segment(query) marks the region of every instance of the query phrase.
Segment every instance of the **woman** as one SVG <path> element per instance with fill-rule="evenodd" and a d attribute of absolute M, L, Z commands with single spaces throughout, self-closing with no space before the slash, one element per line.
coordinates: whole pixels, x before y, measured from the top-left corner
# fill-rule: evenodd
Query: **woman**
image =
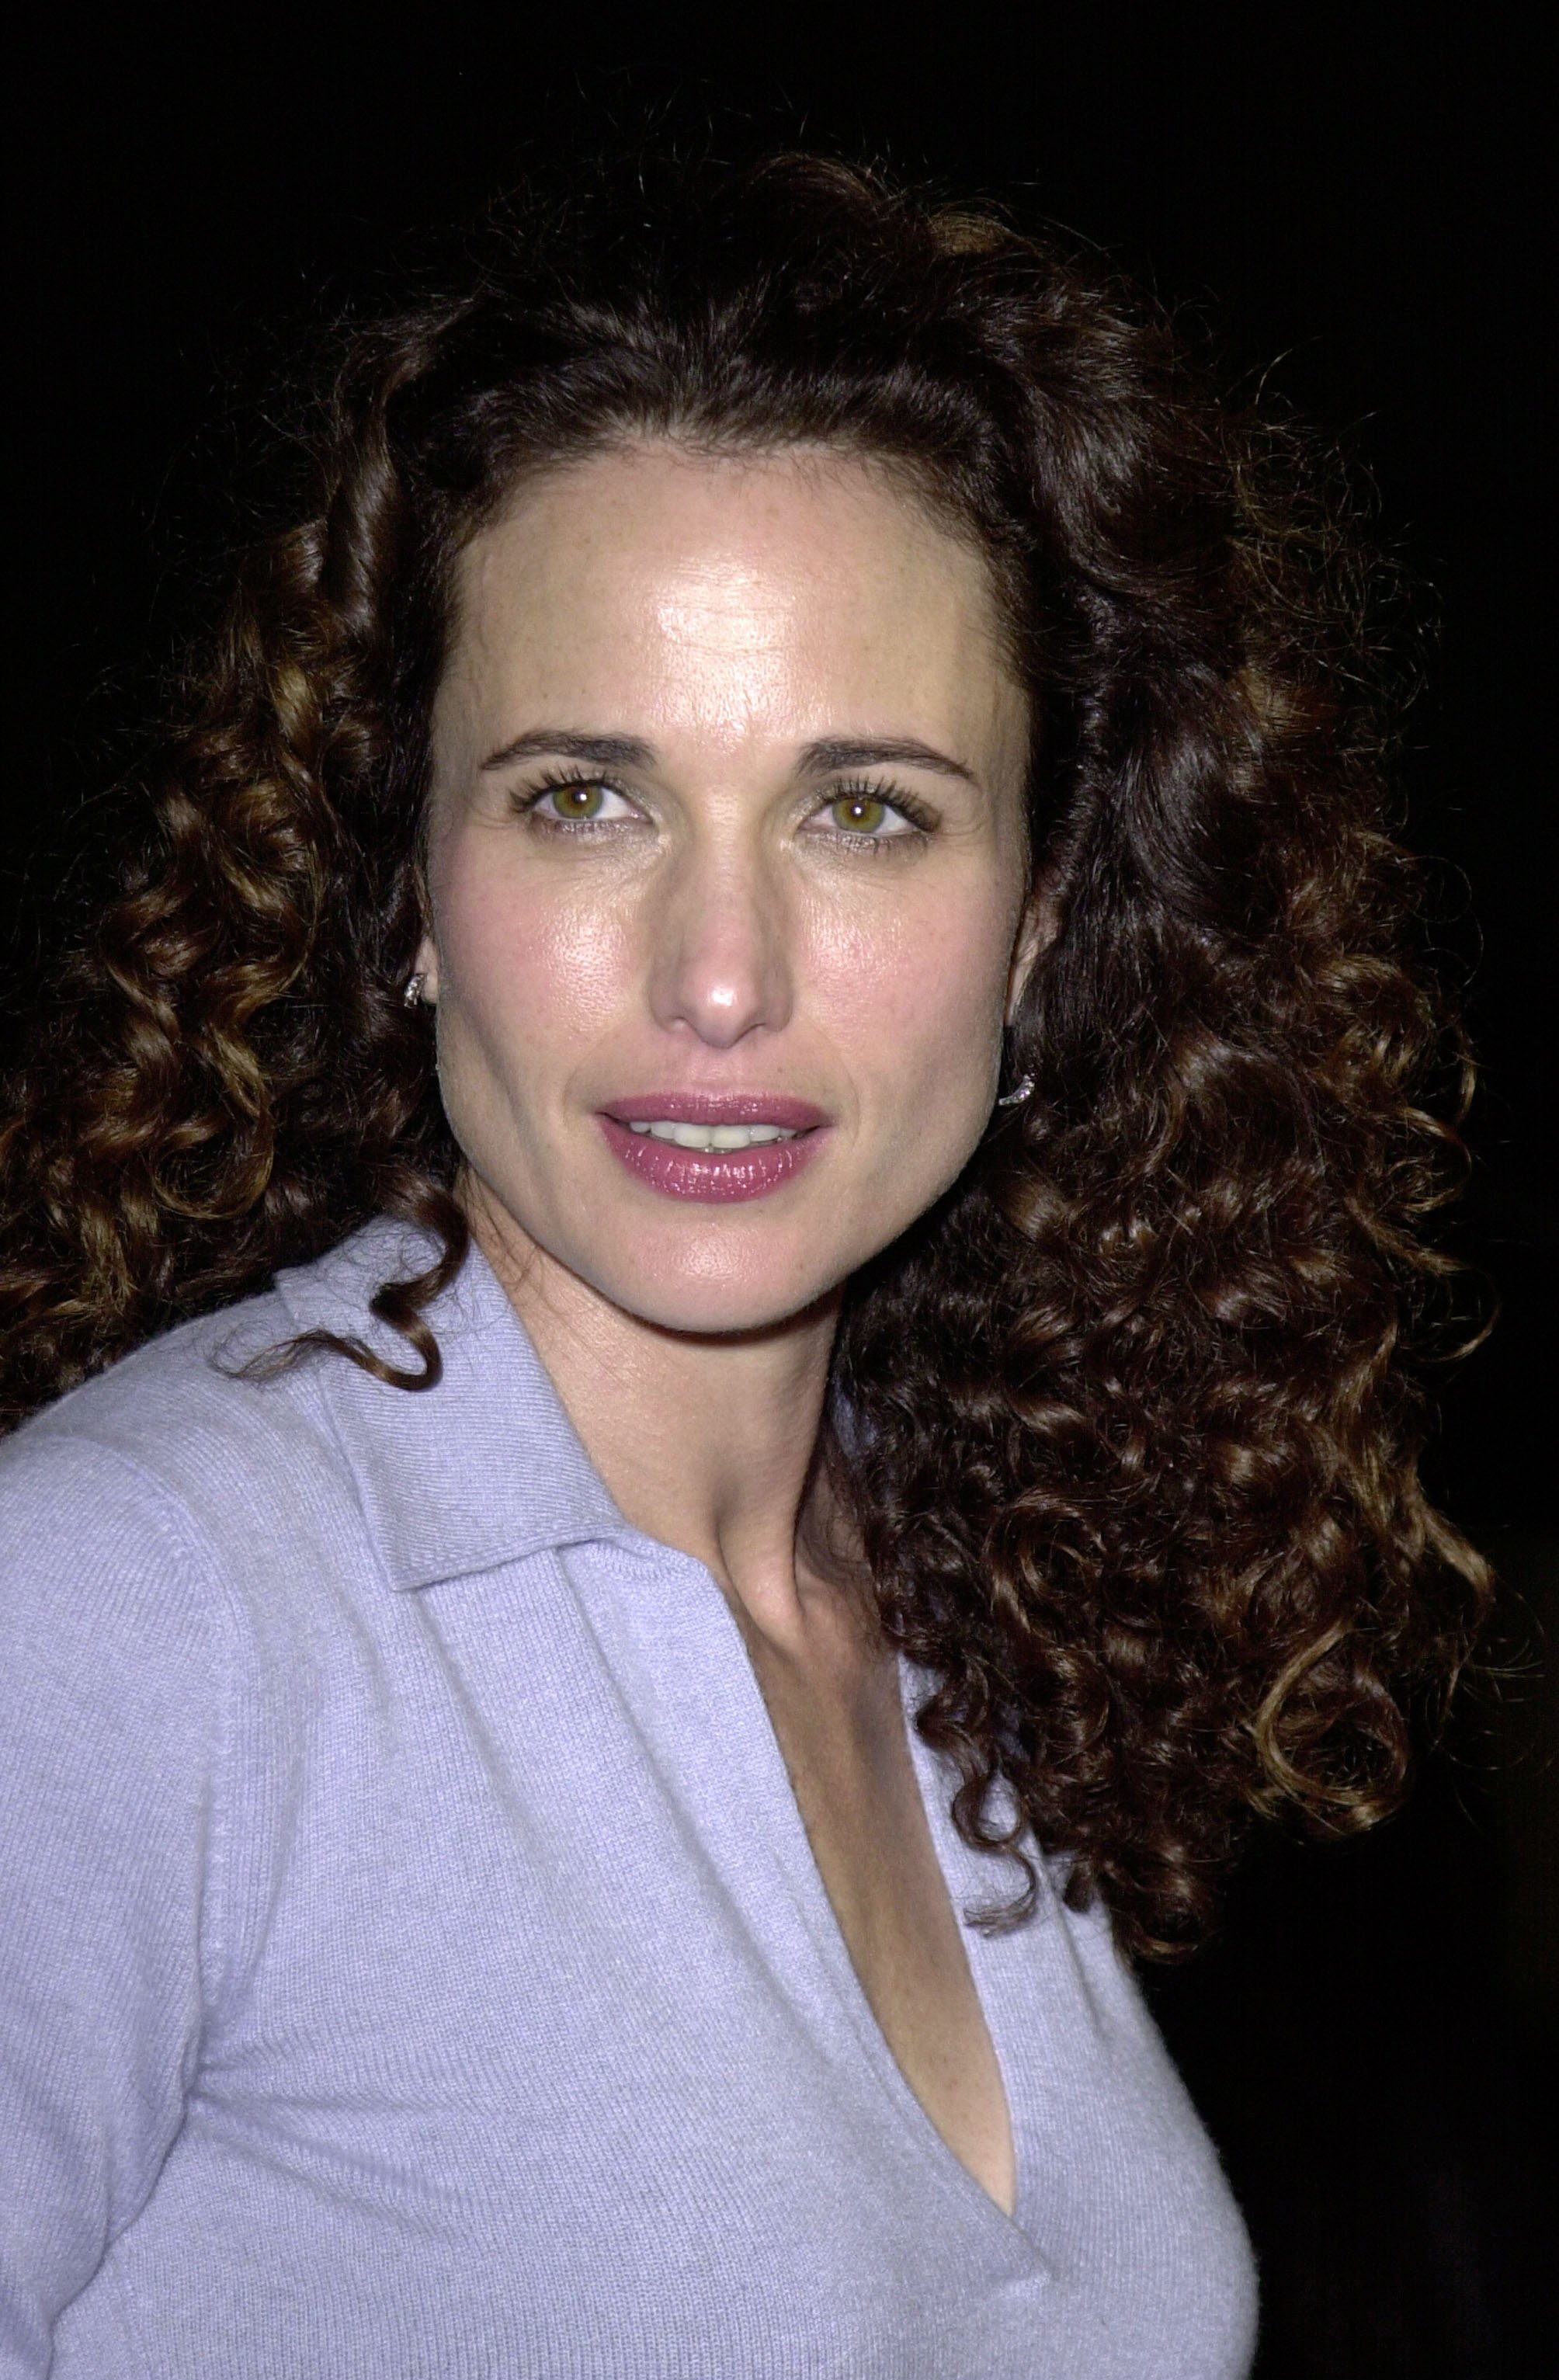
<path fill-rule="evenodd" d="M 1248 2368 L 1254 2289 L 1240 2222 L 1127 1965 L 1191 1943 L 1253 1814 L 1364 1826 L 1400 1793 L 1410 1700 L 1453 1670 L 1483 1588 L 1477 1559 L 1423 1501 L 1399 1345 L 1441 1264 L 1417 1240 L 1447 1135 L 1416 1103 L 1441 1027 L 1400 950 L 1411 881 L 1383 833 L 1345 539 L 1272 439 L 1200 394 L 1160 326 L 987 216 L 933 209 L 829 163 L 786 159 L 744 176 L 681 176 L 495 241 L 464 287 L 355 334 L 319 444 L 316 501 L 254 556 L 161 798 L 160 838 L 49 1017 L 8 1127 L 10 1340 L 5 1497 L 8 1859 L 6 2353 L 26 2374 L 1229 2375 Z"/>

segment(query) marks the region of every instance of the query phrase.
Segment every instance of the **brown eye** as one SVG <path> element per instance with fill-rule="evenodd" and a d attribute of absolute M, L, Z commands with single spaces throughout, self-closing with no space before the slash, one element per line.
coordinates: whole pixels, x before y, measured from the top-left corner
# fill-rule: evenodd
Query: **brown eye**
<path fill-rule="evenodd" d="M 607 782 L 597 780 L 565 780 L 547 784 L 520 799 L 517 806 L 537 830 L 547 835 L 566 828 L 613 830 L 645 821 L 634 805 Z"/>
<path fill-rule="evenodd" d="M 598 817 L 603 806 L 607 789 L 598 783 L 582 783 L 551 788 L 549 796 L 557 816 L 573 820 L 588 820 Z"/>
<path fill-rule="evenodd" d="M 872 834 L 880 827 L 888 813 L 886 805 L 879 799 L 867 795 L 854 795 L 840 797 L 830 805 L 830 815 L 835 824 L 846 832 Z"/>

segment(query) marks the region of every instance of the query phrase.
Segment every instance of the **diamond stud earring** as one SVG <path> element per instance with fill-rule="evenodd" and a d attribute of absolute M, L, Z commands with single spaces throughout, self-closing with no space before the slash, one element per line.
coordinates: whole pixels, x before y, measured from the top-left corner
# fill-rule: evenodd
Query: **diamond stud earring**
<path fill-rule="evenodd" d="M 419 1005 L 426 978 L 424 972 L 416 972 L 408 979 L 403 994 L 404 1004 L 410 1009 Z"/>
<path fill-rule="evenodd" d="M 1029 1098 L 1034 1087 L 1033 1077 L 1025 1073 L 1012 1091 L 1000 1098 L 996 1104 L 999 1107 L 1007 1107 L 1021 1104 Z"/>

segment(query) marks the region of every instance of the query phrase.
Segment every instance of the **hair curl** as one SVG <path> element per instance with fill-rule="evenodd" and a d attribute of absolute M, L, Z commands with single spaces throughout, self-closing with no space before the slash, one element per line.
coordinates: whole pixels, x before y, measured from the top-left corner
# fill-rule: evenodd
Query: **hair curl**
<path fill-rule="evenodd" d="M 1012 1052 L 1036 1091 L 994 1123 L 954 1192 L 851 1284 L 836 1348 L 830 1466 L 861 1532 L 886 1635 L 938 1676 L 918 1726 L 960 1768 L 954 1819 L 970 1843 L 1013 1850 L 1022 1823 L 1070 1863 L 1073 1901 L 1102 1893 L 1128 1950 L 1172 1956 L 1206 1926 L 1220 1878 L 1253 1815 L 1290 1812 L 1334 1832 L 1375 1821 L 1403 1791 L 1414 1702 L 1455 1675 L 1488 1588 L 1480 1560 L 1426 1502 L 1416 1474 L 1424 1415 L 1406 1355 L 1424 1344 L 1447 1261 L 1423 1237 L 1457 1145 L 1422 1097 L 1456 1045 L 1428 981 L 1406 958 L 1416 880 L 1381 825 L 1383 711 L 1348 511 L 1299 440 L 1209 395 L 1160 316 L 988 213 L 944 208 L 832 162 L 786 156 L 743 175 L 670 170 L 494 232 L 461 287 L 354 334 L 313 446 L 318 495 L 304 518 L 256 545 L 160 786 L 156 837 L 42 1019 L 0 1139 L 6 1331 L 0 1390 L 11 1422 L 173 1320 L 244 1294 L 386 1209 L 433 1227 L 442 1259 L 378 1299 L 418 1361 L 383 1375 L 413 1389 L 439 1374 L 424 1307 L 466 1251 L 427 1024 L 401 998 L 419 935 L 418 839 L 454 557 L 527 473 L 622 440 L 660 434 L 708 451 L 819 442 L 889 464 L 988 556 L 1036 719 L 1030 825 L 1058 929 L 1030 979 Z M 1009 1828 L 990 1808 L 999 1776 L 1020 1805 Z"/>

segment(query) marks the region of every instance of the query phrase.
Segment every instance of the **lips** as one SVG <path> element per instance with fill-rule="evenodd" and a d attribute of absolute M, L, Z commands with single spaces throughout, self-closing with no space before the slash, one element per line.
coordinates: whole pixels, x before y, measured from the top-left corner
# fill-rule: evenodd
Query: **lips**
<path fill-rule="evenodd" d="M 693 1093 L 684 1090 L 612 1099 L 598 1113 L 604 1137 L 626 1170 L 649 1189 L 671 1198 L 723 1204 L 757 1198 L 778 1190 L 809 1165 L 830 1136 L 827 1114 L 809 1102 L 761 1092 Z M 632 1129 L 652 1122 L 711 1126 L 771 1124 L 795 1137 L 755 1145 L 739 1150 L 689 1149 Z"/>
<path fill-rule="evenodd" d="M 610 1099 L 603 1104 L 602 1114 L 626 1125 L 660 1121 L 710 1125 L 767 1123 L 798 1133 L 813 1131 L 828 1123 L 827 1113 L 810 1103 L 779 1095 L 760 1092 L 704 1093 L 667 1091 Z"/>

